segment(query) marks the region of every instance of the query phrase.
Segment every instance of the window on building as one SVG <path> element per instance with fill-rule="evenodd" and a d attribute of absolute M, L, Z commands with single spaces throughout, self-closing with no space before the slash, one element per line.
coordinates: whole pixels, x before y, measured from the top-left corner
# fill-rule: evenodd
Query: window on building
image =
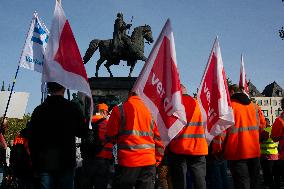
<path fill-rule="evenodd" d="M 272 100 L 272 106 L 277 106 L 277 100 Z"/>
<path fill-rule="evenodd" d="M 262 106 L 262 100 L 258 100 L 257 103 L 259 106 Z"/>
<path fill-rule="evenodd" d="M 268 110 L 262 110 L 263 113 L 265 117 L 268 117 Z"/>
<path fill-rule="evenodd" d="M 281 113 L 282 111 L 279 107 L 276 111 L 275 109 L 275 114 L 277 118 Z"/>
<path fill-rule="evenodd" d="M 282 91 L 278 91 L 278 95 L 281 96 L 282 96 Z"/>
<path fill-rule="evenodd" d="M 264 106 L 269 106 L 269 100 L 265 100 L 263 101 L 264 105 L 263 103 Z"/>

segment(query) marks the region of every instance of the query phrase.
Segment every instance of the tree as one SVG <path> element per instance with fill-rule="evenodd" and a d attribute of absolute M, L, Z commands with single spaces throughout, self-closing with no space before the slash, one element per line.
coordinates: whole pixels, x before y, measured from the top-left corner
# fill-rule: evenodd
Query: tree
<path fill-rule="evenodd" d="M 7 142 L 7 143 L 12 140 L 19 134 L 20 130 L 21 130 L 26 127 L 28 121 L 30 121 L 31 115 L 29 114 L 25 115 L 24 115 L 23 119 L 12 118 L 8 118 L 8 128 L 5 134 L 4 135 Z"/>
<path fill-rule="evenodd" d="M 232 81 L 228 76 L 226 80 L 227 80 L 227 85 L 228 87 L 232 85 L 233 85 Z"/>

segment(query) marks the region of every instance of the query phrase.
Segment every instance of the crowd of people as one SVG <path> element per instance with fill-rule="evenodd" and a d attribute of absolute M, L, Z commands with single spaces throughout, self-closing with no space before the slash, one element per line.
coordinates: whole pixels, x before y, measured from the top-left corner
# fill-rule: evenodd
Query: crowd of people
<path fill-rule="evenodd" d="M 271 189 L 279 189 L 284 175 L 284 112 L 282 112 L 272 125 L 264 116 L 260 108 L 240 89 L 235 85 L 230 86 L 231 103 L 234 116 L 235 124 L 213 139 L 208 147 L 205 135 L 205 123 L 202 119 L 201 111 L 197 99 L 187 94 L 186 88 L 182 85 L 182 99 L 185 107 L 187 123 L 174 139 L 167 146 L 163 145 L 156 123 L 147 107 L 135 92 L 130 92 L 127 101 L 114 107 L 111 112 L 107 104 L 103 103 L 97 104 L 91 123 L 84 117 L 82 111 L 73 103 L 64 98 L 65 88 L 59 84 L 54 82 L 47 83 L 49 95 L 45 101 L 35 109 L 26 128 L 21 131 L 14 141 L 10 151 L 9 170 L 5 156 L 5 150 L 7 146 L 0 137 L 0 156 L 1 160 L 0 179 L 3 180 L 0 188 L 53 189 L 105 189 L 109 188 L 120 189 L 218 189 L 257 189 L 263 187 Z M 229 169 L 233 179 L 232 183 L 228 181 L 228 171 Z M 281 107 L 284 111 L 284 97 L 281 101 Z M 261 183 L 261 169 L 264 183 Z M 75 138 L 80 139 L 77 144 Z M 10 183 L 15 181 L 14 186 Z M 4 172 L 4 179 L 1 178 Z"/>

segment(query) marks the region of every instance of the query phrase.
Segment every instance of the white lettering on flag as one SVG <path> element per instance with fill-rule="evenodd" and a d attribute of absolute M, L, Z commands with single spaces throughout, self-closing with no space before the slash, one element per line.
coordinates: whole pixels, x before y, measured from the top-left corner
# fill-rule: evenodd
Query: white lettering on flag
<path fill-rule="evenodd" d="M 139 95 L 151 112 L 156 122 L 164 144 L 166 144 L 177 135 L 180 130 L 186 125 L 186 117 L 184 105 L 183 106 L 179 75 L 177 67 L 173 34 L 169 19 L 167 21 L 146 62 L 133 88 L 133 90 Z"/>
<path fill-rule="evenodd" d="M 34 15 L 29 29 L 25 43 L 20 60 L 20 66 L 24 68 L 39 72 L 41 73 L 42 71 L 44 59 L 44 54 L 48 39 L 48 35 L 49 33 L 45 26 L 39 18 L 37 13 L 34 13 Z"/>

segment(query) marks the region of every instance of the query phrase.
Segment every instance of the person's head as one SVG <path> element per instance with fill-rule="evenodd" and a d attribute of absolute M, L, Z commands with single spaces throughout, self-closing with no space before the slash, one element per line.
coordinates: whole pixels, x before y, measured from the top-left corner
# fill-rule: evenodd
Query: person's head
<path fill-rule="evenodd" d="M 3 122 L 2 129 L 4 133 L 7 131 L 8 127 L 8 117 L 5 117 Z"/>
<path fill-rule="evenodd" d="M 187 90 L 185 86 L 182 84 L 181 85 L 181 90 L 182 94 L 187 94 Z"/>
<path fill-rule="evenodd" d="M 266 123 L 266 127 L 271 126 L 270 124 L 270 120 L 267 118 L 265 118 Z"/>
<path fill-rule="evenodd" d="M 98 113 L 103 116 L 106 117 L 108 116 L 109 112 L 108 113 L 108 108 L 107 104 L 103 103 L 101 103 L 97 105 L 96 108 L 97 113 Z"/>
<path fill-rule="evenodd" d="M 229 92 L 230 96 L 231 96 L 236 93 L 241 92 L 241 91 L 237 84 L 233 84 L 229 86 Z"/>
<path fill-rule="evenodd" d="M 118 12 L 120 13 L 117 13 L 117 18 L 119 18 L 123 19 L 123 15 L 122 12 Z"/>
<path fill-rule="evenodd" d="M 64 96 L 65 91 L 65 87 L 64 87 L 61 85 L 55 82 L 47 82 L 47 86 L 48 92 L 50 95 L 60 95 Z"/>
<path fill-rule="evenodd" d="M 281 100 L 281 107 L 284 112 L 284 96 Z"/>
<path fill-rule="evenodd" d="M 128 93 L 128 98 L 132 96 L 137 96 L 136 92 L 130 90 Z"/>

